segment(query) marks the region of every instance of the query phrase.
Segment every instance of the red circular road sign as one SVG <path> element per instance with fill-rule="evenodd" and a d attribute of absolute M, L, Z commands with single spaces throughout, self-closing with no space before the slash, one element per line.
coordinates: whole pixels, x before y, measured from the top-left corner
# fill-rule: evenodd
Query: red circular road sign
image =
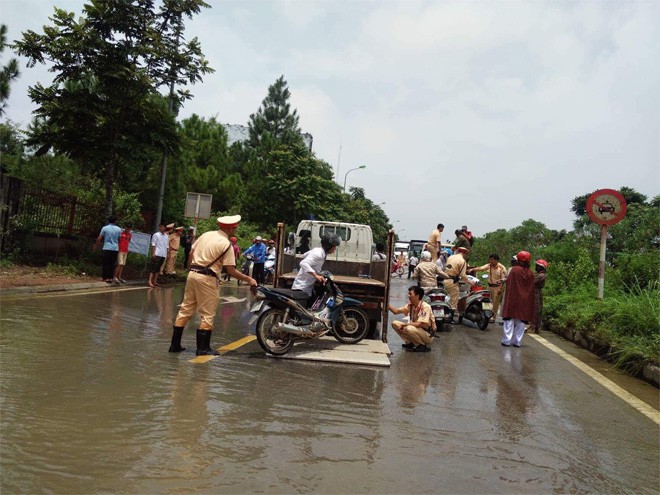
<path fill-rule="evenodd" d="M 611 226 L 621 221 L 625 216 L 627 209 L 627 205 L 625 199 L 618 191 L 610 189 L 600 189 L 593 193 L 587 200 L 586 209 L 588 215 L 592 221 L 601 225 Z"/>

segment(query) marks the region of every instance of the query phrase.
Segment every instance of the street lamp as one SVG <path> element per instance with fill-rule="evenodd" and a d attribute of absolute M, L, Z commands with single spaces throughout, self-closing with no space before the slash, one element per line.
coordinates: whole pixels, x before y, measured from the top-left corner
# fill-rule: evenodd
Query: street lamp
<path fill-rule="evenodd" d="M 347 191 L 346 190 L 346 181 L 347 175 L 351 172 L 355 170 L 362 169 L 366 168 L 366 165 L 361 165 L 361 166 L 351 169 L 346 172 L 345 177 L 343 189 L 343 192 Z"/>

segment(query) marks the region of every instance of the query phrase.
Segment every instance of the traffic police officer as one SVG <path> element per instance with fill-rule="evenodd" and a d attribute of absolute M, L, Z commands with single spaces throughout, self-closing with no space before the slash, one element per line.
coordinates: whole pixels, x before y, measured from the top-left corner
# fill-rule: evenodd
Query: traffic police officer
<path fill-rule="evenodd" d="M 466 258 L 470 250 L 465 247 L 457 247 L 457 253 L 449 257 L 446 262 L 445 272 L 450 278 L 443 280 L 443 284 L 449 295 L 453 315 L 455 315 L 458 308 L 458 304 L 460 295 L 459 281 L 462 280 L 472 286 L 473 284 L 466 277 L 467 263 Z"/>
<path fill-rule="evenodd" d="M 219 217 L 216 221 L 220 230 L 203 233 L 193 244 L 190 256 L 190 265 L 185 289 L 184 298 L 174 324 L 171 345 L 168 352 L 180 352 L 186 349 L 181 346 L 181 338 L 185 326 L 196 310 L 200 315 L 200 327 L 196 333 L 197 348 L 196 355 L 219 355 L 210 346 L 211 336 L 219 299 L 219 275 L 224 267 L 227 273 L 235 278 L 247 282 L 250 286 L 255 287 L 257 283 L 254 279 L 242 273 L 235 268 L 235 257 L 229 237 L 234 233 L 241 219 L 240 215 Z"/>

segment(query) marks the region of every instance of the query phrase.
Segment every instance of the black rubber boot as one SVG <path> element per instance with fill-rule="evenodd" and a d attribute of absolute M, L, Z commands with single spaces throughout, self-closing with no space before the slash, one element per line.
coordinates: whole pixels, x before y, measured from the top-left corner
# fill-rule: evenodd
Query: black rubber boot
<path fill-rule="evenodd" d="M 215 351 L 216 350 L 211 349 L 210 344 L 211 339 L 212 331 L 205 331 L 198 329 L 196 333 L 197 345 L 196 356 L 205 355 L 218 355 L 221 354 Z"/>
<path fill-rule="evenodd" d="M 174 326 L 173 329 L 173 333 L 170 347 L 168 351 L 174 353 L 177 352 L 181 352 L 187 349 L 180 345 L 184 327 Z"/>

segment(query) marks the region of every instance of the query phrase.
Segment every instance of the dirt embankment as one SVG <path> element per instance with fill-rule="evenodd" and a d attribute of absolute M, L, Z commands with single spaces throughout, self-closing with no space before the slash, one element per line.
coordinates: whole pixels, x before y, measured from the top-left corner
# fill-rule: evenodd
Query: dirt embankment
<path fill-rule="evenodd" d="M 53 285 L 74 284 L 88 282 L 96 282 L 101 280 L 95 273 L 94 276 L 86 275 L 68 275 L 54 272 L 43 267 L 15 266 L 5 268 L 0 268 L 0 289 L 22 287 Z"/>

